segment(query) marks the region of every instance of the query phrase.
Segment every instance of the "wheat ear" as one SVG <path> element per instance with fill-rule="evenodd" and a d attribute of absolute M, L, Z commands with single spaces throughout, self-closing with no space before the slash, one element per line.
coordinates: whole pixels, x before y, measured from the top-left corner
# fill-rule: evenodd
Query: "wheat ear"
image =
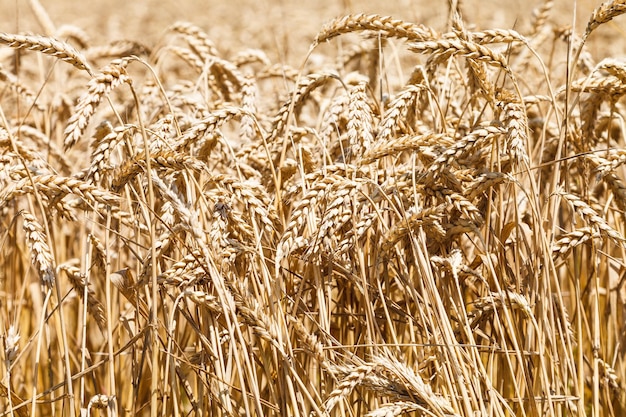
<path fill-rule="evenodd" d="M 65 135 L 64 146 L 66 150 L 74 146 L 82 136 L 88 124 L 96 109 L 106 94 L 110 93 L 114 89 L 124 83 L 130 83 L 131 80 L 126 71 L 126 67 L 129 61 L 128 58 L 114 61 L 106 67 L 89 82 L 88 86 L 88 90 L 79 100 L 75 112 L 70 119 L 65 130 Z"/>
<path fill-rule="evenodd" d="M 78 69 L 87 71 L 91 75 L 92 71 L 86 59 L 80 52 L 70 45 L 64 42 L 48 37 L 32 35 L 27 35 L 11 34 L 0 32 L 0 43 L 16 49 L 24 49 L 41 52 L 41 53 L 55 57 L 70 64 Z"/>
<path fill-rule="evenodd" d="M 340 35 L 356 31 L 372 31 L 380 33 L 384 36 L 390 37 L 403 38 L 416 41 L 421 41 L 437 39 L 440 36 L 434 30 L 428 27 L 395 19 L 389 16 L 384 16 L 373 14 L 351 14 L 335 20 L 324 26 L 315 38 L 314 45 L 317 45 Z"/>

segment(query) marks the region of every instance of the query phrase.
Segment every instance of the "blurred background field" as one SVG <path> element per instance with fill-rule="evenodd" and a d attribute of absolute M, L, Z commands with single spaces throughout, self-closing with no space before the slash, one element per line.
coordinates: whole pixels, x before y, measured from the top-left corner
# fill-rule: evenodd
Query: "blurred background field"
<path fill-rule="evenodd" d="M 185 21 L 200 26 L 225 54 L 245 48 L 260 48 L 275 62 L 283 62 L 295 66 L 301 63 L 315 35 L 325 23 L 336 17 L 350 13 L 361 13 L 387 15 L 410 22 L 423 24 L 440 29 L 445 26 L 448 13 L 448 0 L 393 0 L 389 1 L 371 0 L 324 0 L 307 2 L 284 0 L 247 0 L 217 1 L 184 0 L 180 1 L 139 0 L 81 1 L 54 0 L 41 2 L 55 25 L 71 24 L 84 29 L 96 45 L 115 39 L 122 39 L 140 41 L 152 46 L 161 39 L 166 28 L 176 21 Z M 533 10 L 541 1 L 507 0 L 468 0 L 460 2 L 464 20 L 479 29 L 493 28 L 514 29 L 521 31 L 529 25 Z M 42 29 L 34 17 L 27 0 L 0 0 L 0 27 L 2 31 L 41 33 Z M 575 20 L 580 34 L 593 9 L 602 3 L 598 0 L 556 0 L 550 19 L 556 26 L 571 25 Z M 609 48 L 613 55 L 626 53 L 626 29 L 622 23 L 610 22 L 595 34 L 594 49 Z"/>

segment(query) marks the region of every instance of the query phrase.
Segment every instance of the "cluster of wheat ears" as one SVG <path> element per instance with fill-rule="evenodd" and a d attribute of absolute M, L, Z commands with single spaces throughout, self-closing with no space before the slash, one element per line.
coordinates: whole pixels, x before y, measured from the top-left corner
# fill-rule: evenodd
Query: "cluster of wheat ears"
<path fill-rule="evenodd" d="M 245 50 L 225 57 L 201 29 L 185 22 L 172 25 L 157 48 L 126 40 L 94 47 L 77 27 L 53 28 L 39 9 L 47 35 L 0 33 L 0 239 L 0 416 L 327 416 L 621 416 L 626 414 L 626 287 L 626 152 L 623 96 L 626 92 L 626 62 L 611 58 L 595 61 L 587 42 L 597 28 L 626 11 L 624 0 L 605 2 L 594 11 L 582 33 L 548 24 L 553 1 L 541 2 L 527 31 L 473 29 L 451 6 L 449 26 L 443 30 L 378 15 L 350 14 L 322 27 L 300 69 L 274 63 L 260 50 Z"/>

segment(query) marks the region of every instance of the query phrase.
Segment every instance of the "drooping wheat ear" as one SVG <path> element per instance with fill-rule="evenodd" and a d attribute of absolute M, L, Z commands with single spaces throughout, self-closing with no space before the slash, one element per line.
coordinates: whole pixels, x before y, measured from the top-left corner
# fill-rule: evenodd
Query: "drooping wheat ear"
<path fill-rule="evenodd" d="M 24 86 L 15 75 L 8 71 L 6 71 L 0 64 L 0 81 L 2 81 L 9 85 L 12 90 L 20 97 L 26 100 L 26 103 L 39 111 L 44 111 L 44 107 L 39 103 L 36 100 L 37 97 L 35 93 L 31 91 L 28 87 Z"/>
<path fill-rule="evenodd" d="M 44 161 L 40 154 L 38 150 L 19 141 L 13 141 L 17 149 L 16 150 L 20 157 L 29 162 L 37 161 L 38 163 Z M 8 151 L 5 154 L 17 157 L 14 153 L 12 142 L 10 139 L 10 133 L 4 128 L 0 127 L 0 149 L 4 149 Z"/>
<path fill-rule="evenodd" d="M 180 58 L 190 66 L 195 69 L 198 74 L 202 74 L 205 69 L 205 63 L 200 56 L 195 53 L 189 48 L 181 46 L 175 45 L 170 45 L 159 52 L 170 51 L 176 55 Z"/>
<path fill-rule="evenodd" d="M 596 155 L 591 154 L 586 157 L 593 163 L 594 167 L 594 171 L 601 175 L 605 175 L 612 171 L 614 171 L 626 163 L 626 149 L 612 149 L 606 152 L 609 153 L 602 158 Z"/>
<path fill-rule="evenodd" d="M 378 129 L 378 134 L 376 138 L 377 144 L 381 144 L 381 146 L 388 141 L 394 134 L 394 130 L 398 128 L 401 119 L 407 108 L 420 99 L 420 95 L 427 88 L 422 85 L 409 84 L 392 99 L 387 110 L 384 115 L 382 120 L 379 124 Z"/>
<path fill-rule="evenodd" d="M 216 314 L 222 314 L 224 310 L 217 297 L 202 291 L 195 290 L 191 288 L 187 287 L 183 290 L 182 294 L 188 299 L 198 306 L 202 306 L 206 308 L 210 311 Z"/>
<path fill-rule="evenodd" d="M 261 80 L 271 78 L 278 78 L 286 81 L 295 82 L 300 74 L 300 71 L 286 64 L 274 64 L 266 67 L 255 73 L 257 80 Z"/>
<path fill-rule="evenodd" d="M 117 87 L 124 83 L 130 83 L 131 79 L 125 71 L 130 59 L 120 59 L 112 62 L 90 80 L 88 84 L 88 90 L 79 100 L 74 113 L 69 120 L 65 132 L 64 148 L 67 150 L 74 146 L 82 136 L 91 118 L 104 97 Z"/>
<path fill-rule="evenodd" d="M 394 19 L 389 16 L 382 16 L 374 14 L 352 14 L 334 20 L 323 27 L 314 40 L 314 46 L 338 36 L 344 34 L 357 31 L 374 31 L 386 37 L 405 38 L 409 40 L 418 41 L 433 40 L 438 38 L 439 34 L 429 27 Z"/>
<path fill-rule="evenodd" d="M 590 226 L 599 231 L 602 236 L 607 237 L 614 241 L 617 245 L 626 246 L 626 240 L 622 234 L 609 225 L 607 221 L 585 202 L 575 195 L 574 194 L 558 191 L 557 193 L 564 199 L 573 206 L 575 212 L 585 220 Z"/>
<path fill-rule="evenodd" d="M 459 55 L 488 64 L 489 65 L 503 68 L 513 79 L 513 75 L 509 67 L 505 56 L 502 54 L 474 42 L 457 39 L 440 39 L 440 40 L 409 43 L 409 50 L 419 53 L 432 54 L 429 58 L 429 66 L 436 66 L 450 58 Z"/>
<path fill-rule="evenodd" d="M 91 316 L 95 319 L 96 323 L 103 332 L 106 327 L 107 318 L 104 305 L 96 298 L 94 290 L 91 287 L 87 286 L 87 310 Z M 81 273 L 79 268 L 69 265 L 60 265 L 58 269 L 65 272 L 72 286 L 78 295 L 82 298 L 85 294 L 85 290 L 86 284 L 85 275 Z"/>
<path fill-rule="evenodd" d="M 510 29 L 488 29 L 478 32 L 467 32 L 467 38 L 460 37 L 460 39 L 467 40 L 477 44 L 484 45 L 499 43 L 511 43 L 520 42 L 518 43 L 528 44 L 528 40 L 517 31 Z M 455 31 L 454 33 L 445 34 L 441 37 L 445 39 L 458 39 L 459 37 Z"/>
<path fill-rule="evenodd" d="M 295 333 L 298 339 L 310 353 L 312 353 L 314 357 L 320 365 L 321 368 L 331 373 L 331 362 L 326 356 L 332 356 L 332 353 L 324 349 L 327 345 L 320 341 L 317 336 L 309 331 L 302 322 L 302 321 L 294 317 L 290 317 L 290 322 Z"/>
<path fill-rule="evenodd" d="M 164 148 L 151 152 L 151 162 L 153 169 L 163 170 L 165 175 L 185 170 L 199 172 L 205 169 L 205 165 L 197 159 L 184 153 L 177 153 Z M 111 181 L 111 190 L 118 192 L 130 181 L 139 174 L 147 171 L 147 165 L 144 151 L 140 150 L 138 153 L 130 157 L 123 162 L 121 166 L 117 167 Z"/>
<path fill-rule="evenodd" d="M 601 25 L 626 12 L 626 0 L 613 0 L 611 1 L 607 1 L 602 4 L 593 11 L 582 38 L 583 38 L 583 43 L 594 30 Z"/>
<path fill-rule="evenodd" d="M 195 143 L 205 135 L 210 133 L 217 129 L 221 125 L 236 117 L 246 114 L 254 120 L 254 115 L 239 107 L 228 106 L 217 110 L 213 112 L 207 117 L 194 123 L 192 127 L 185 131 L 174 146 L 175 152 L 183 152 L 191 147 Z M 257 122 L 253 124 L 257 127 Z"/>
<path fill-rule="evenodd" d="M 442 134 L 429 133 L 425 135 L 405 135 L 397 136 L 385 141 L 383 140 L 378 141 L 368 150 L 364 154 L 359 163 L 366 165 L 387 156 L 391 156 L 396 155 L 402 152 L 419 149 L 425 146 L 429 146 L 435 143 L 440 143 L 450 138 L 446 135 Z"/>
<path fill-rule="evenodd" d="M 52 286 L 56 277 L 54 265 L 54 257 L 48 244 L 46 235 L 42 226 L 33 215 L 25 211 L 21 211 L 21 215 L 23 219 L 23 227 L 25 234 L 27 244 L 31 252 L 31 259 L 32 263 L 37 269 L 42 285 L 48 286 Z"/>
<path fill-rule="evenodd" d="M 365 378 L 375 370 L 376 366 L 375 364 L 364 364 L 364 365 L 353 367 L 334 390 L 329 394 L 324 403 L 324 415 L 329 416 L 334 407 L 342 400 L 348 397 L 356 387 L 362 384 Z"/>
<path fill-rule="evenodd" d="M 564 258 L 568 255 L 571 250 L 592 239 L 596 239 L 602 237 L 596 228 L 588 227 L 584 227 L 579 229 L 578 229 L 561 236 L 552 246 L 552 250 L 556 256 Z"/>
<path fill-rule="evenodd" d="M 209 38 L 207 34 L 198 27 L 188 22 L 177 22 L 168 28 L 171 31 L 184 35 L 185 39 L 192 49 L 199 57 L 205 61 L 209 59 L 211 56 L 216 57 L 220 55 L 214 43 Z"/>
<path fill-rule="evenodd" d="M 581 105 L 581 124 L 580 135 L 575 135 L 573 143 L 577 152 L 584 152 L 594 148 L 598 141 L 596 133 L 596 128 L 598 121 L 598 115 L 604 102 L 606 101 L 606 95 L 597 93 L 591 93 L 581 98 L 580 107 Z"/>
<path fill-rule="evenodd" d="M 463 215 L 462 217 L 469 220 L 478 226 L 482 225 L 484 221 L 483 214 L 474 204 L 462 195 L 454 192 L 446 193 L 445 200 L 448 204 L 448 209 L 453 208 L 457 211 Z"/>
<path fill-rule="evenodd" d="M 334 234 L 352 222 L 355 214 L 360 211 L 358 206 L 359 204 L 356 197 L 359 190 L 365 188 L 366 183 L 361 180 L 351 180 L 345 178 L 334 183 L 327 192 L 326 201 L 327 203 L 317 230 L 308 230 L 310 234 L 315 236 L 315 240 L 305 253 L 305 259 L 313 255 L 317 255 L 322 247 L 329 253 L 334 252 L 336 246 Z"/>
<path fill-rule="evenodd" d="M 88 237 L 90 244 L 93 249 L 92 264 L 90 267 L 94 266 L 100 270 L 100 272 L 104 272 L 106 268 L 106 251 L 101 241 L 94 235 L 90 233 Z"/>
<path fill-rule="evenodd" d="M 579 92 L 594 93 L 603 96 L 604 99 L 608 98 L 615 101 L 626 93 L 626 84 L 619 78 L 613 75 L 602 76 L 595 74 L 590 77 L 586 77 L 578 80 L 574 80 L 569 87 L 571 92 Z M 557 94 L 563 94 L 568 87 L 564 86 L 557 91 Z"/>
<path fill-rule="evenodd" d="M 353 159 L 354 157 L 358 164 L 362 154 L 371 147 L 374 140 L 374 115 L 367 96 L 368 80 L 363 80 L 350 88 L 348 95 L 348 112 L 347 135 L 350 146 L 349 154 Z"/>
<path fill-rule="evenodd" d="M 152 180 L 157 189 L 163 197 L 163 199 L 171 202 L 175 210 L 180 217 L 181 222 L 181 226 L 185 227 L 193 236 L 200 245 L 206 245 L 207 237 L 198 219 L 200 218 L 197 210 L 190 208 L 184 202 L 180 196 L 158 176 L 152 172 Z"/>
<path fill-rule="evenodd" d="M 216 80 L 215 85 L 211 85 L 212 88 L 218 87 L 216 91 L 222 95 L 225 101 L 232 101 L 234 100 L 230 97 L 240 91 L 244 82 L 244 77 L 235 64 L 227 60 L 216 57 L 210 57 L 206 63 L 212 75 Z"/>
<path fill-rule="evenodd" d="M 230 194 L 234 196 L 246 206 L 246 210 L 253 219 L 255 215 L 259 222 L 264 225 L 268 232 L 275 230 L 278 219 L 272 200 L 264 188 L 257 183 L 251 180 L 247 181 L 243 181 L 224 175 L 214 175 L 207 179 L 207 184 L 212 183 L 225 190 Z"/>
<path fill-rule="evenodd" d="M 473 181 L 466 188 L 465 194 L 469 201 L 473 201 L 487 190 L 495 186 L 504 182 L 516 182 L 509 174 L 498 172 L 487 172 L 475 177 Z"/>
<path fill-rule="evenodd" d="M 454 161 L 482 146 L 491 146 L 490 142 L 505 132 L 501 127 L 490 125 L 478 127 L 468 134 L 454 142 L 453 146 L 442 153 L 431 165 L 428 169 L 428 174 L 436 177 L 440 175 L 443 169 L 447 167 Z"/>
<path fill-rule="evenodd" d="M 299 81 L 294 90 L 286 101 L 279 110 L 272 123 L 272 127 L 267 141 L 271 142 L 277 138 L 282 134 L 292 110 L 294 115 L 297 115 L 299 110 L 311 93 L 317 88 L 322 86 L 332 79 L 338 79 L 337 74 L 327 73 L 320 74 L 312 74 Z"/>
<path fill-rule="evenodd" d="M 609 188 L 613 194 L 615 203 L 618 208 L 623 211 L 626 211 L 626 185 L 622 179 L 614 172 L 610 172 L 605 175 L 602 178 Z"/>
<path fill-rule="evenodd" d="M 248 325 L 255 334 L 272 345 L 284 359 L 287 357 L 284 342 L 280 341 L 285 339 L 278 336 L 281 331 L 280 325 L 275 318 L 264 311 L 265 306 L 256 299 L 249 295 L 249 290 L 242 280 L 236 279 L 227 282 L 228 289 L 231 291 L 234 301 L 237 307 L 237 312 L 244 324 Z"/>
<path fill-rule="evenodd" d="M 346 233 L 342 235 L 342 240 L 338 242 L 336 254 L 342 255 L 347 253 L 357 245 L 359 241 L 365 237 L 367 232 L 372 228 L 378 215 L 377 213 L 367 213 L 355 222 L 354 226 Z"/>
<path fill-rule="evenodd" d="M 333 136 L 345 131 L 347 107 L 348 105 L 348 95 L 339 93 L 333 97 L 322 120 L 321 131 L 321 136 L 323 143 L 332 143 Z"/>
<path fill-rule="evenodd" d="M 314 217 L 315 209 L 319 202 L 325 198 L 329 188 L 334 183 L 344 178 L 332 174 L 328 174 L 315 183 L 307 190 L 299 201 L 295 204 L 289 220 L 276 250 L 276 266 L 280 265 L 281 261 L 289 255 L 295 247 L 297 247 L 307 239 L 302 236 L 301 230 L 310 217 Z"/>
<path fill-rule="evenodd" d="M 221 196 L 223 193 L 211 193 L 219 195 L 215 197 L 216 202 L 213 211 L 213 217 L 208 234 L 209 239 L 209 243 L 214 252 L 215 259 L 219 262 L 220 268 L 224 268 L 225 264 L 232 264 L 236 256 L 236 252 L 231 244 L 231 235 L 229 232 L 229 224 L 233 216 L 231 215 L 232 209 L 227 196 Z"/>
<path fill-rule="evenodd" d="M 199 279 L 203 277 L 206 278 L 206 268 L 203 267 L 199 261 L 203 255 L 198 251 L 193 251 L 186 255 L 180 260 L 174 263 L 165 271 L 158 276 L 159 281 L 168 286 L 177 286 L 181 288 L 185 288 L 198 283 Z"/>
<path fill-rule="evenodd" d="M 120 141 L 125 137 L 128 139 L 137 128 L 133 125 L 126 125 L 114 128 L 109 121 L 103 121 L 96 129 L 94 135 L 93 147 L 94 149 L 91 155 L 91 163 L 85 179 L 86 182 L 99 184 L 102 178 L 106 178 L 112 168 L 110 165 L 110 160 L 111 152 Z"/>
<path fill-rule="evenodd" d="M 431 256 L 430 260 L 433 265 L 439 268 L 443 268 L 444 270 L 452 275 L 453 279 L 458 280 L 461 278 L 469 276 L 477 278 L 483 282 L 485 282 L 481 274 L 477 271 L 464 264 L 463 255 L 460 250 L 453 250 L 448 257 Z"/>
<path fill-rule="evenodd" d="M 407 401 L 413 402 L 423 407 L 428 411 L 424 414 L 430 415 L 456 417 L 460 417 L 455 411 L 450 401 L 446 398 L 438 393 L 434 392 L 432 387 L 426 383 L 419 373 L 405 363 L 393 357 L 379 356 L 375 356 L 372 361 L 377 364 L 376 373 L 377 378 L 371 381 L 373 389 L 382 388 L 383 392 L 392 398 Z M 365 379 L 365 385 L 369 385 L 369 377 L 374 375 L 370 374 Z M 381 388 L 380 381 L 384 383 Z"/>
<path fill-rule="evenodd" d="M 623 180 L 619 177 L 615 171 L 618 167 L 626 163 L 626 150 L 618 149 L 610 151 L 610 152 L 606 159 L 595 154 L 590 154 L 585 157 L 593 166 L 593 171 L 602 177 L 602 179 L 607 185 L 613 194 L 615 203 L 620 210 L 626 211 L 626 185 Z"/>
<path fill-rule="evenodd" d="M 441 204 L 436 206 L 422 209 L 418 209 L 412 208 L 408 210 L 404 219 L 395 223 L 385 235 L 382 247 L 384 251 L 390 250 L 394 245 L 405 237 L 421 227 L 433 227 L 439 230 L 439 234 L 445 236 L 445 232 L 441 224 L 445 209 L 445 205 Z"/>
<path fill-rule="evenodd" d="M 92 70 L 86 59 L 80 52 L 70 45 L 64 42 L 51 38 L 42 36 L 30 35 L 8 34 L 0 31 L 0 43 L 16 49 L 24 49 L 41 52 L 41 53 L 55 57 L 72 65 L 79 70 L 86 70 L 91 76 Z"/>
<path fill-rule="evenodd" d="M 474 314 L 476 318 L 492 311 L 495 309 L 508 308 L 519 311 L 527 318 L 533 317 L 533 313 L 529 301 L 524 295 L 510 291 L 502 291 L 500 292 L 492 292 L 488 295 L 477 300 L 474 303 L 476 310 Z"/>
<path fill-rule="evenodd" d="M 0 207 L 5 206 L 8 202 L 21 195 L 33 193 L 33 182 L 39 193 L 40 192 L 50 199 L 60 199 L 67 195 L 73 194 L 81 198 L 89 204 L 97 203 L 110 206 L 117 207 L 119 203 L 118 196 L 109 192 L 96 187 L 93 185 L 77 179 L 69 177 L 64 177 L 50 174 L 46 175 L 32 176 L 32 183 L 30 178 L 25 178 L 12 184 L 0 193 Z"/>
<path fill-rule="evenodd" d="M 614 76 L 618 78 L 622 83 L 626 84 L 626 64 L 623 60 L 619 60 L 611 58 L 608 58 L 603 60 L 597 65 L 597 69 L 601 71 L 605 71 Z"/>

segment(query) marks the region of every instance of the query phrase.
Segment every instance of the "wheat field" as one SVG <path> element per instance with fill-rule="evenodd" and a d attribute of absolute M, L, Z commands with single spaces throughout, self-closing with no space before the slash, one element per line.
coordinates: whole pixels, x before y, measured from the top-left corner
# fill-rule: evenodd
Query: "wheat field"
<path fill-rule="evenodd" d="M 554 1 L 481 3 L 494 11 L 487 16 L 473 1 L 409 2 L 320 2 L 314 12 L 290 3 L 241 1 L 241 19 L 233 18 L 233 5 L 211 6 L 210 13 L 151 1 L 95 3 L 91 16 L 65 2 L 4 2 L 0 46 L 0 417 L 179 416 L 451 416 L 626 416 L 626 102 L 626 1 Z"/>

